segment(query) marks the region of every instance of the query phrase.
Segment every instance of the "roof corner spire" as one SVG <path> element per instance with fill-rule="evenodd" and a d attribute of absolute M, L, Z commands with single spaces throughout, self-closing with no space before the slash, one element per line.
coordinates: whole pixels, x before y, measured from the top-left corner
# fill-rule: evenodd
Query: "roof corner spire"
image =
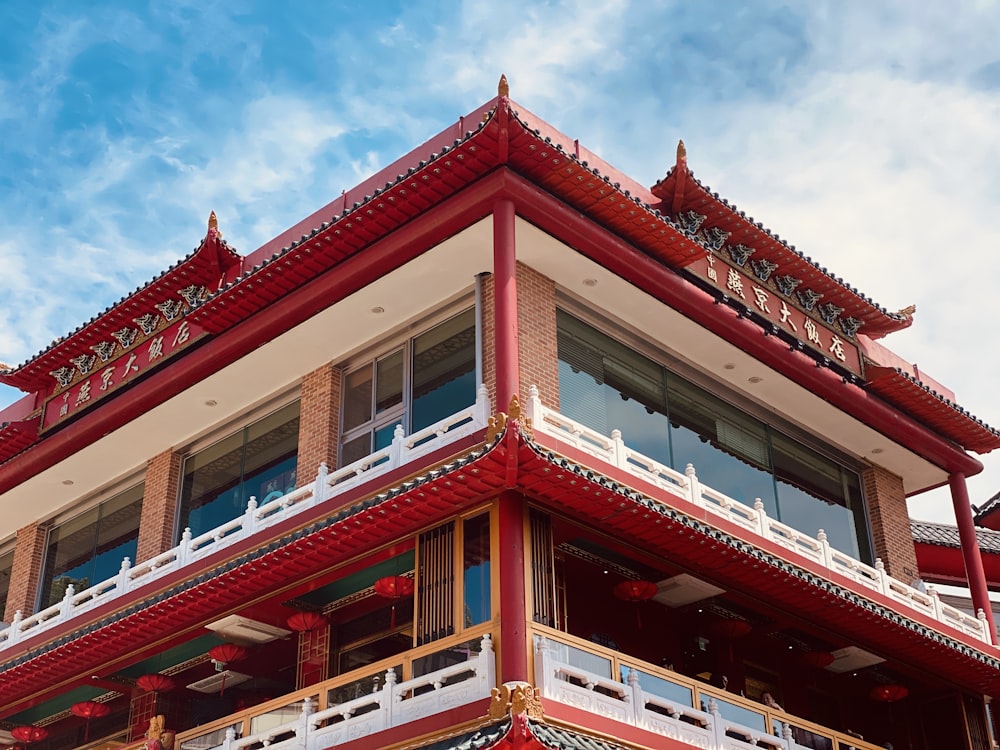
<path fill-rule="evenodd" d="M 683 140 L 679 139 L 676 151 L 676 163 L 679 168 L 682 165 L 686 165 L 686 158 L 687 154 L 685 145 Z"/>
<path fill-rule="evenodd" d="M 498 97 L 509 97 L 509 86 L 508 81 L 505 74 L 501 74 L 498 84 Z"/>
<path fill-rule="evenodd" d="M 216 214 L 213 209 L 210 213 L 208 220 L 208 224 L 207 228 L 209 234 L 217 234 L 221 239 L 221 234 L 218 229 L 218 222 Z"/>

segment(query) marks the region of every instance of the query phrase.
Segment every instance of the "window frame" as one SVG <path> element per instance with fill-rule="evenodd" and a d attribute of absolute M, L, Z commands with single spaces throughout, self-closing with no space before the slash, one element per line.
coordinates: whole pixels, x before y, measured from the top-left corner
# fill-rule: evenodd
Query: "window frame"
<path fill-rule="evenodd" d="M 178 543 L 184 530 L 182 526 L 182 510 L 184 479 L 188 459 L 273 414 L 297 401 L 301 404 L 301 387 L 296 385 L 291 388 L 274 395 L 260 402 L 243 412 L 239 412 L 217 423 L 175 451 L 181 456 L 179 475 L 175 486 L 173 540 Z M 258 498 L 258 502 L 262 502 L 264 498 Z"/>
<path fill-rule="evenodd" d="M 684 380 L 714 396 L 729 406 L 763 424 L 768 434 L 768 446 L 772 444 L 771 434 L 778 433 L 857 476 L 861 507 L 858 511 L 865 521 L 864 528 L 855 536 L 862 556 L 866 547 L 874 560 L 876 546 L 873 537 L 869 501 L 865 491 L 863 475 L 871 465 L 861 457 L 847 453 L 841 449 L 819 440 L 817 436 L 785 418 L 748 394 L 740 392 L 727 384 L 711 377 L 711 373 L 680 357 L 663 346 L 657 346 L 650 338 L 627 324 L 593 308 L 561 288 L 557 288 L 556 309 L 576 318 L 596 330 L 662 367 L 669 374 Z M 777 489 L 777 475 L 772 465 L 770 473 Z M 845 487 L 845 501 L 849 497 Z"/>
<path fill-rule="evenodd" d="M 470 312 L 473 316 L 475 360 L 475 386 L 478 390 L 483 375 L 479 370 L 481 358 L 482 332 L 479 320 L 481 313 L 470 294 L 462 297 L 398 329 L 380 340 L 378 344 L 368 346 L 343 361 L 340 366 L 343 386 L 338 424 L 338 468 L 346 465 L 341 459 L 345 446 L 365 434 L 373 435 L 387 427 L 402 425 L 405 434 L 411 434 L 413 407 L 413 350 L 415 340 L 451 319 Z M 377 364 L 401 350 L 402 354 L 403 370 L 401 403 L 381 413 L 376 413 L 377 389 Z M 369 367 L 372 378 L 370 419 L 356 426 L 345 430 L 347 383 L 350 377 Z M 370 444 L 370 448 L 364 455 L 369 455 L 379 449 Z M 475 393 L 470 404 L 475 403 Z"/>

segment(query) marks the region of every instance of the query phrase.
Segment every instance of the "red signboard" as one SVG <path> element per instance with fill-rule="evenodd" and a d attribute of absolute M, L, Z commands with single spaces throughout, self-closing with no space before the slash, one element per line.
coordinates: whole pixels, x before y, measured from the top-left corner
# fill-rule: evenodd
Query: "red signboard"
<path fill-rule="evenodd" d="M 93 371 L 64 390 L 57 392 L 45 402 L 41 428 L 45 430 L 82 411 L 161 363 L 205 334 L 202 328 L 185 320 L 181 320 L 153 334 L 115 358 L 94 367 Z"/>
<path fill-rule="evenodd" d="M 823 321 L 813 317 L 789 302 L 788 298 L 714 255 L 707 254 L 687 267 L 693 272 L 705 278 L 731 297 L 739 299 L 757 314 L 767 319 L 787 333 L 797 338 L 804 345 L 859 376 L 863 376 L 860 351 L 854 340 Z"/>

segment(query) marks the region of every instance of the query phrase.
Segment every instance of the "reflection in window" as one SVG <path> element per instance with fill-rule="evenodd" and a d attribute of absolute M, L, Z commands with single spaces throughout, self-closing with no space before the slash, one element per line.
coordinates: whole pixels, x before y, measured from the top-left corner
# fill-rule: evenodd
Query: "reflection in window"
<path fill-rule="evenodd" d="M 39 602 L 43 608 L 59 602 L 71 584 L 77 593 L 117 574 L 125 557 L 135 560 L 144 486 L 140 484 L 122 492 L 68 521 L 49 530 Z"/>
<path fill-rule="evenodd" d="M 0 615 L 6 611 L 7 598 L 9 591 L 12 568 L 13 564 L 14 550 L 12 549 L 0 555 Z"/>
<path fill-rule="evenodd" d="M 398 423 L 410 435 L 474 403 L 476 394 L 475 371 L 476 347 L 474 310 L 470 309 L 407 341 L 403 345 L 346 375 L 343 400 L 341 465 L 348 465 L 391 444 L 395 427 Z"/>
<path fill-rule="evenodd" d="M 296 474 L 299 422 L 299 402 L 296 401 L 187 458 L 183 469 L 178 533 L 189 527 L 196 536 L 243 514 L 251 496 L 256 497 L 259 506 L 272 501 L 294 489 L 296 482 Z"/>
<path fill-rule="evenodd" d="M 491 620 L 490 576 L 490 534 L 489 513 L 485 513 L 464 521 L 464 626 L 469 627 Z"/>
<path fill-rule="evenodd" d="M 704 483 L 749 506 L 760 497 L 768 515 L 813 536 L 822 528 L 833 546 L 860 559 L 871 562 L 871 553 L 863 512 L 863 498 L 858 475 L 826 457 L 776 431 L 763 422 L 671 372 L 583 322 L 560 310 L 558 314 L 558 345 L 561 411 L 567 416 L 607 435 L 617 428 L 628 446 L 681 472 L 691 463 Z"/>

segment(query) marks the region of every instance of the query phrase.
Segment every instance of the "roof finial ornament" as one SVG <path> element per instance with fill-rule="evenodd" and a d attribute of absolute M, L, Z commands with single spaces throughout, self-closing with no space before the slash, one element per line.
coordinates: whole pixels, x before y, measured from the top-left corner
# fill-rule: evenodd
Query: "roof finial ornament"
<path fill-rule="evenodd" d="M 676 160 L 677 164 L 681 164 L 682 162 L 686 162 L 686 148 L 684 143 L 681 138 L 678 142 L 676 153 Z"/>
<path fill-rule="evenodd" d="M 501 74 L 498 84 L 498 97 L 509 97 L 509 85 L 507 80 L 505 74 Z"/>
<path fill-rule="evenodd" d="M 208 233 L 216 233 L 221 238 L 221 233 L 218 229 L 218 221 L 216 215 L 213 209 L 210 213 L 208 220 Z"/>

